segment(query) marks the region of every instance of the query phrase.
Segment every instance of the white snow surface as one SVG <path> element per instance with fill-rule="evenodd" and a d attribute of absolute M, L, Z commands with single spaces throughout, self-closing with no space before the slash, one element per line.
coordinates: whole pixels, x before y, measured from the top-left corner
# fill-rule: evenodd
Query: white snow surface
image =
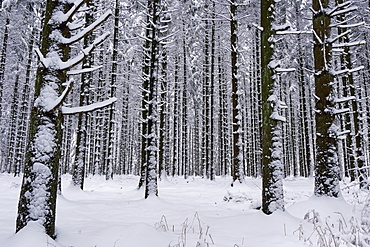
<path fill-rule="evenodd" d="M 284 179 L 284 188 L 286 212 L 277 211 L 268 217 L 255 208 L 260 207 L 261 195 L 261 179 L 246 178 L 243 184 L 234 183 L 234 187 L 230 187 L 231 179 L 217 177 L 215 182 L 196 178 L 168 178 L 159 182 L 159 197 L 152 196 L 145 200 L 143 191 L 136 188 L 138 181 L 138 176 L 116 176 L 114 180 L 106 181 L 104 177 L 97 176 L 86 178 L 85 192 L 71 186 L 71 176 L 65 175 L 62 179 L 62 187 L 63 195 L 58 197 L 57 208 L 57 239 L 53 240 L 47 236 L 37 222 L 31 222 L 18 233 L 14 234 L 17 206 L 21 182 L 21 178 L 6 174 L 0 174 L 0 247 L 45 247 L 49 246 L 64 247 L 164 247 L 185 246 L 194 247 L 198 246 L 237 247 L 248 246 L 255 247 L 268 246 L 280 247 L 319 246 L 320 237 L 317 233 L 318 229 L 325 230 L 326 223 L 333 226 L 332 233 L 341 235 L 345 239 L 349 237 L 335 228 L 335 224 L 342 222 L 342 228 L 347 229 L 350 225 L 351 218 L 361 221 L 361 213 L 368 192 L 359 191 L 353 184 L 341 184 L 343 198 L 335 199 L 313 197 L 313 179 L 297 178 Z M 330 235 L 320 234 L 322 236 L 330 243 Z M 313 219 L 318 219 L 315 229 Z M 340 244 L 336 246 L 356 246 Z"/>

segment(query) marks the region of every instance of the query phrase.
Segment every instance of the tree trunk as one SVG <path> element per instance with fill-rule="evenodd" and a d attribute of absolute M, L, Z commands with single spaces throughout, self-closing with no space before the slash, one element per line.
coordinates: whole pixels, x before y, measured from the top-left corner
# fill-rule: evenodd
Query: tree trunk
<path fill-rule="evenodd" d="M 148 101 L 147 132 L 148 130 L 147 140 L 145 149 L 146 153 L 146 159 L 145 163 L 147 164 L 146 175 L 145 198 L 147 198 L 151 195 L 158 196 L 157 179 L 158 152 L 157 139 L 158 139 L 157 132 L 158 119 L 157 98 L 158 73 L 159 71 L 159 41 L 158 43 L 160 20 L 159 16 L 161 12 L 161 0 L 148 0 L 147 29 L 147 34 L 146 39 L 149 43 L 149 49 L 145 51 L 145 61 L 148 61 L 149 68 L 148 79 Z"/>
<path fill-rule="evenodd" d="M 236 0 L 230 0 L 230 26 L 231 36 L 230 40 L 231 50 L 231 69 L 232 77 L 231 81 L 232 87 L 232 140 L 233 144 L 232 161 L 232 174 L 234 183 L 237 179 L 241 183 L 244 179 L 242 144 L 242 140 L 241 125 L 242 121 L 241 116 L 239 98 L 239 88 L 238 61 L 238 35 L 237 30 L 238 24 L 236 14 L 237 16 L 237 4 Z"/>
<path fill-rule="evenodd" d="M 261 141 L 262 145 L 262 211 L 266 214 L 270 214 L 277 210 L 284 210 L 283 186 L 282 183 L 283 176 L 282 149 L 281 137 L 283 117 L 279 116 L 279 109 L 281 106 L 279 99 L 279 93 L 277 89 L 277 74 L 276 70 L 278 66 L 278 62 L 275 57 L 275 50 L 274 52 L 276 30 L 273 29 L 275 10 L 275 1 L 269 1 L 261 0 L 261 22 L 263 30 L 261 40 L 262 96 L 262 137 Z"/>
<path fill-rule="evenodd" d="M 87 154 L 87 148 L 88 150 L 87 141 L 87 132 L 88 128 L 87 113 L 78 113 L 78 120 L 76 132 L 76 141 L 75 160 L 73 165 L 72 178 L 72 184 L 77 187 L 78 187 L 83 191 L 84 183 Z M 89 88 L 91 84 L 93 76 L 92 71 L 87 73 L 83 73 L 81 76 L 80 97 L 79 106 L 89 105 Z M 88 1 L 86 6 L 90 9 L 85 15 L 85 28 L 92 24 L 94 20 L 93 15 L 97 8 L 97 4 L 95 0 L 93 1 Z M 82 62 L 82 69 L 87 68 L 92 68 L 94 61 L 93 56 L 90 56 Z M 93 42 L 94 38 L 94 34 L 88 34 L 84 39 L 84 46 L 85 48 Z"/>
<path fill-rule="evenodd" d="M 61 126 L 62 120 L 62 116 L 60 111 L 53 112 L 45 109 L 46 105 L 42 102 L 51 94 L 58 95 L 62 92 L 62 85 L 66 80 L 66 72 L 54 67 L 39 67 L 35 87 L 35 104 L 31 112 L 29 143 L 27 149 L 24 175 L 18 207 L 18 215 L 16 227 L 17 232 L 27 225 L 28 221 L 36 221 L 44 227 L 46 232 L 50 237 L 55 238 L 55 221 L 57 192 L 58 174 L 62 131 Z M 63 2 L 47 0 L 46 7 L 44 25 L 42 32 L 41 51 L 44 56 L 49 53 L 57 52 L 60 54 L 62 61 L 68 60 L 69 50 L 68 46 L 58 43 L 51 35 L 54 30 L 60 31 L 65 37 L 69 37 L 69 30 L 66 25 L 66 22 L 55 26 L 49 22 L 56 9 L 67 10 L 69 6 Z"/>
<path fill-rule="evenodd" d="M 333 87 L 334 77 L 331 72 L 332 66 L 332 44 L 328 41 L 331 36 L 331 17 L 326 10 L 329 8 L 330 0 L 313 0 L 312 8 L 315 12 L 313 16 L 313 29 L 315 33 L 314 38 L 314 51 L 315 85 L 316 107 L 315 113 L 316 125 L 316 151 L 315 184 L 314 194 L 318 196 L 323 196 L 338 197 L 340 194 L 339 184 L 340 174 L 340 169 L 338 161 L 337 148 L 337 133 L 336 118 L 334 114 L 335 100 Z"/>

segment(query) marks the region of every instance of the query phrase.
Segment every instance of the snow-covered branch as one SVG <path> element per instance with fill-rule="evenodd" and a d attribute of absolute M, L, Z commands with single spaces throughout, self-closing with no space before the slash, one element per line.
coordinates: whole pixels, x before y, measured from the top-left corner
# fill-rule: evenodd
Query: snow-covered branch
<path fill-rule="evenodd" d="M 63 13 L 62 11 L 57 11 L 57 12 L 53 14 L 53 16 L 50 21 L 52 23 L 59 24 L 64 23 L 70 21 L 73 16 L 85 2 L 89 1 L 87 0 L 76 0 L 71 8 L 67 13 Z"/>
<path fill-rule="evenodd" d="M 357 98 L 354 96 L 350 96 L 348 97 L 344 97 L 335 99 L 334 102 L 337 103 L 342 103 L 354 100 Z"/>
<path fill-rule="evenodd" d="M 343 74 L 352 73 L 359 71 L 365 68 L 363 67 L 365 66 L 361 66 L 351 69 L 345 69 L 337 71 L 331 71 L 331 73 L 335 76 Z"/>
<path fill-rule="evenodd" d="M 94 49 L 106 39 L 110 34 L 110 32 L 107 32 L 103 34 L 96 39 L 94 41 L 90 46 L 84 49 L 83 49 L 81 53 L 75 57 L 65 62 L 60 61 L 59 68 L 60 69 L 62 70 L 71 68 L 73 67 L 85 59 L 92 51 Z"/>
<path fill-rule="evenodd" d="M 354 11 L 356 11 L 358 8 L 356 6 L 352 6 L 352 7 L 341 10 L 335 12 L 330 14 L 330 16 L 334 17 L 335 16 L 348 13 Z"/>
<path fill-rule="evenodd" d="M 351 33 L 351 30 L 348 30 L 340 34 L 333 38 L 329 39 L 328 38 L 328 42 L 332 43 L 341 38 L 342 37 L 343 37 Z"/>
<path fill-rule="evenodd" d="M 328 13 L 327 14 L 331 16 L 335 16 L 332 14 L 335 13 L 339 11 L 342 11 L 344 7 L 345 8 L 346 8 L 353 4 L 353 2 L 351 1 L 346 1 L 348 2 L 344 2 L 340 4 L 337 4 L 332 10 L 328 11 Z"/>
<path fill-rule="evenodd" d="M 363 41 L 359 41 L 353 42 L 343 43 L 333 44 L 333 48 L 351 47 L 353 46 L 362 45 L 366 44 L 366 41 L 362 40 Z"/>
<path fill-rule="evenodd" d="M 57 109 L 59 108 L 59 107 L 64 101 L 68 95 L 68 94 L 72 89 L 73 83 L 74 81 L 72 77 L 67 83 L 66 87 L 62 93 L 57 99 L 52 102 L 48 103 L 44 108 L 46 112 L 53 112 Z"/>
<path fill-rule="evenodd" d="M 35 51 L 40 61 L 46 69 L 47 68 L 48 68 L 50 64 L 50 60 L 45 58 L 39 48 L 38 47 L 34 49 L 36 50 Z"/>
<path fill-rule="evenodd" d="M 297 70 L 294 68 L 277 68 L 274 70 L 278 73 L 289 72 L 293 72 Z"/>
<path fill-rule="evenodd" d="M 73 36 L 69 38 L 66 38 L 61 36 L 60 39 L 61 43 L 68 45 L 69 45 L 78 41 L 85 37 L 85 36 L 93 31 L 101 24 L 106 20 L 112 15 L 112 11 L 110 10 L 109 10 L 101 16 L 97 20 L 87 27 Z"/>
<path fill-rule="evenodd" d="M 300 30 L 287 30 L 285 31 L 277 31 L 276 34 L 279 35 L 286 35 L 293 34 L 297 35 L 304 34 L 311 34 L 313 33 L 312 30 L 298 31 Z"/>
<path fill-rule="evenodd" d="M 323 44 L 323 42 L 318 35 L 313 29 L 312 31 L 315 37 L 319 43 L 319 44 Z"/>
<path fill-rule="evenodd" d="M 86 106 L 76 107 L 68 108 L 70 107 L 62 107 L 62 113 L 66 115 L 68 115 L 80 113 L 91 112 L 108 106 L 112 104 L 117 101 L 117 98 L 114 97 L 107 100 L 100 102 L 91 104 Z"/>
<path fill-rule="evenodd" d="M 341 109 L 334 109 L 332 113 L 335 115 L 342 114 L 349 112 L 351 110 L 348 108 L 345 108 Z"/>
<path fill-rule="evenodd" d="M 94 66 L 96 67 L 87 68 L 76 70 L 72 70 L 67 72 L 67 75 L 77 75 L 79 74 L 92 72 L 98 70 L 104 66 Z"/>

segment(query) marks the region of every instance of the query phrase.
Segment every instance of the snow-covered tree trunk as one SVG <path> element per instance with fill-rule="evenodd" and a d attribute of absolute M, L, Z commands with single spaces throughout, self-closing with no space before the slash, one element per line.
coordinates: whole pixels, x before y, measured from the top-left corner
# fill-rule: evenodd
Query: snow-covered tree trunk
<path fill-rule="evenodd" d="M 179 84 L 179 67 L 178 56 L 175 56 L 174 61 L 175 65 L 174 72 L 174 94 L 173 115 L 173 143 L 172 147 L 173 149 L 172 170 L 172 176 L 179 175 L 179 125 L 180 127 L 179 120 L 179 89 L 180 85 Z"/>
<path fill-rule="evenodd" d="M 332 73 L 332 43 L 330 42 L 331 32 L 330 0 L 313 0 L 312 7 L 314 12 L 313 16 L 314 48 L 315 88 L 316 107 L 315 111 L 316 127 L 316 155 L 315 178 L 315 184 L 314 193 L 318 196 L 323 196 L 338 197 L 340 194 L 339 182 L 341 170 L 339 166 L 337 150 L 337 133 L 338 129 L 335 113 L 335 96 L 333 87 L 334 77 Z"/>
<path fill-rule="evenodd" d="M 361 123 L 360 104 L 359 92 L 361 89 L 356 79 L 354 74 L 358 72 L 358 69 L 363 68 L 362 66 L 355 68 L 351 49 L 351 45 L 344 45 L 342 54 L 340 56 L 340 71 L 349 71 L 342 75 L 341 79 L 344 87 L 343 90 L 345 98 L 351 98 L 353 99 L 345 102 L 344 106 L 349 108 L 350 112 L 345 116 L 347 128 L 350 132 L 347 136 L 349 162 L 348 167 L 350 168 L 349 173 L 352 180 L 358 177 L 360 182 L 360 187 L 367 189 L 369 185 L 367 183 L 367 174 L 365 166 L 365 160 L 363 143 L 363 139 L 360 128 Z M 337 22 L 342 23 L 347 23 L 347 25 L 340 25 L 338 28 L 338 35 L 340 35 L 339 44 L 350 44 L 354 42 L 353 35 L 350 35 L 351 29 L 362 24 L 360 23 L 350 23 L 350 21 L 354 17 L 345 10 L 344 13 L 337 16 Z M 336 0 L 337 5 L 344 5 L 344 0 Z"/>
<path fill-rule="evenodd" d="M 3 96 L 2 98 L 4 84 L 5 68 L 7 53 L 7 49 L 9 33 L 10 18 L 8 17 L 7 16 L 6 21 L 4 28 L 4 31 L 2 43 L 2 47 L 0 55 L 0 120 L 1 120 L 3 116 L 1 115 L 3 114 L 2 109 L 2 102 Z"/>
<path fill-rule="evenodd" d="M 159 98 L 160 102 L 159 111 L 159 155 L 158 160 L 159 164 L 158 168 L 159 178 L 162 179 L 162 176 L 166 176 L 166 169 L 168 173 L 168 159 L 170 155 L 168 151 L 169 118 L 168 105 L 168 95 L 169 97 L 168 88 L 168 73 L 168 48 L 166 44 L 162 45 L 161 68 L 160 87 Z M 168 34 L 169 26 L 171 23 L 171 19 L 170 15 L 164 15 L 161 19 L 161 38 L 165 39 Z"/>
<path fill-rule="evenodd" d="M 158 151 L 158 133 L 157 129 L 158 121 L 157 96 L 159 69 L 159 49 L 160 45 L 158 40 L 160 23 L 160 14 L 163 14 L 162 9 L 161 0 L 148 0 L 147 8 L 146 39 L 149 43 L 148 50 L 144 50 L 145 60 L 148 64 L 148 74 L 144 75 L 148 77 L 148 101 L 146 102 L 148 111 L 147 120 L 147 131 L 145 151 L 146 151 L 146 165 L 147 163 L 146 172 L 145 199 L 152 195 L 158 196 L 157 179 Z"/>
<path fill-rule="evenodd" d="M 277 72 L 279 68 L 279 62 L 276 58 L 275 53 L 275 46 L 276 32 L 279 29 L 275 23 L 276 0 L 261 0 L 261 22 L 262 26 L 261 45 L 261 67 L 262 71 L 261 76 L 262 82 L 262 137 L 261 141 L 262 145 L 262 211 L 266 214 L 270 214 L 277 210 L 284 210 L 283 186 L 282 181 L 283 177 L 282 148 L 282 123 L 286 119 L 278 114 L 280 110 L 284 105 L 279 99 L 279 93 L 277 90 Z"/>
<path fill-rule="evenodd" d="M 188 110 L 188 106 L 189 102 L 188 97 L 188 88 L 187 57 L 187 47 L 186 40 L 187 42 L 186 27 L 185 21 L 183 18 L 182 23 L 182 29 L 183 33 L 182 42 L 183 67 L 183 84 L 182 99 L 183 99 L 182 106 L 182 158 L 183 174 L 185 179 L 187 179 L 189 175 L 190 171 L 189 166 L 189 135 L 188 131 L 189 129 L 188 122 L 189 122 L 188 115 L 189 117 Z"/>
<path fill-rule="evenodd" d="M 44 64 L 38 69 L 35 87 L 35 104 L 32 109 L 31 114 L 29 141 L 27 149 L 26 160 L 24 175 L 18 207 L 18 214 L 16 230 L 18 231 L 25 227 L 29 221 L 36 221 L 45 227 L 45 231 L 50 237 L 55 237 L 55 221 L 57 190 L 58 174 L 60 154 L 62 116 L 60 111 L 55 111 L 53 103 L 62 92 L 62 86 L 66 81 L 66 71 L 60 68 L 58 61 L 64 62 L 68 60 L 69 50 L 67 45 L 61 43 L 52 36 L 53 30 L 63 34 L 67 37 L 70 36 L 67 26 L 67 22 L 59 19 L 57 14 L 68 10 L 70 6 L 62 2 L 48 0 L 46 7 L 44 25 L 42 33 L 41 52 L 50 59 L 48 64 Z"/>
<path fill-rule="evenodd" d="M 209 122 L 210 126 L 209 130 L 210 130 L 209 136 L 210 140 L 210 153 L 209 151 L 210 163 L 209 176 L 210 180 L 215 180 L 216 172 L 216 164 L 215 147 L 216 149 L 215 140 L 216 142 L 215 135 L 216 135 L 215 130 L 215 115 L 216 117 L 215 110 L 215 79 L 216 81 L 215 72 L 216 65 L 215 62 L 215 45 L 216 47 L 215 32 L 216 27 L 215 20 L 215 3 L 213 0 L 211 11 L 212 11 L 211 16 L 211 22 L 210 27 L 211 31 L 210 36 L 210 78 L 209 97 L 210 109 Z"/>
<path fill-rule="evenodd" d="M 76 132 L 76 141 L 75 160 L 73 165 L 72 176 L 72 184 L 77 187 L 83 190 L 84 184 L 85 171 L 87 151 L 87 130 L 88 128 L 87 113 L 78 113 L 78 120 Z M 91 84 L 92 80 L 93 72 L 88 72 L 81 75 L 80 92 L 80 99 L 79 105 L 83 106 L 88 104 L 89 95 L 89 88 Z M 92 24 L 94 20 L 93 15 L 97 8 L 97 4 L 95 0 L 93 1 L 88 1 L 87 4 L 88 10 L 85 15 L 85 26 L 87 27 Z M 93 56 L 90 56 L 84 60 L 82 64 L 82 69 L 91 68 L 93 65 Z M 90 33 L 84 37 L 84 47 L 88 47 L 94 39 L 94 35 Z"/>
<path fill-rule="evenodd" d="M 238 180 L 241 183 L 244 179 L 243 154 L 242 127 L 242 115 L 240 107 L 239 96 L 240 95 L 239 82 L 240 75 L 238 73 L 238 27 L 237 10 L 238 4 L 236 0 L 230 0 L 230 29 L 231 35 L 230 39 L 231 53 L 231 68 L 232 106 L 232 145 L 233 149 L 232 154 L 232 174 L 234 182 Z"/>
<path fill-rule="evenodd" d="M 116 96 L 117 82 L 118 58 L 119 30 L 120 8 L 120 1 L 116 0 L 115 3 L 114 21 L 113 38 L 112 64 L 110 75 L 111 76 L 110 81 L 110 97 L 112 98 Z M 115 166 L 115 150 L 116 146 L 115 135 L 117 128 L 116 129 L 115 105 L 111 105 L 109 111 L 109 115 L 108 119 L 109 122 L 107 130 L 107 147 L 108 145 L 107 155 L 106 160 L 107 158 L 106 167 L 107 165 L 106 174 L 106 179 L 113 179 L 113 175 Z"/>
<path fill-rule="evenodd" d="M 67 80 L 67 70 L 78 64 L 89 55 L 91 51 L 108 37 L 109 33 L 103 34 L 77 56 L 69 58 L 70 45 L 75 43 L 91 32 L 109 16 L 111 12 L 108 12 L 93 24 L 71 37 L 70 30 L 74 26 L 72 22 L 74 15 L 85 2 L 85 0 L 68 1 L 47 0 L 45 10 L 45 15 L 41 39 L 41 49 L 36 49 L 41 64 L 37 72 L 34 97 L 35 102 L 31 112 L 30 129 L 23 180 L 18 207 L 18 214 L 16 226 L 17 232 L 27 225 L 29 221 L 34 221 L 43 226 L 47 235 L 55 238 L 55 225 L 56 205 L 59 165 L 59 161 L 61 157 L 62 125 L 62 112 L 72 114 L 76 109 L 63 107 L 62 105 L 72 87 L 73 79 Z M 69 71 L 70 75 L 77 73 Z"/>

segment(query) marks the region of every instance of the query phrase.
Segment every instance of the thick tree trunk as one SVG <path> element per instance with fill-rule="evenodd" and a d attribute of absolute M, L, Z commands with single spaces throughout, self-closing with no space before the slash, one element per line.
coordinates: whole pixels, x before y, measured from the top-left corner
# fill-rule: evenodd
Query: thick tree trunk
<path fill-rule="evenodd" d="M 55 67 L 48 67 L 50 68 L 39 67 L 35 87 L 35 105 L 32 109 L 31 114 L 29 141 L 27 149 L 24 175 L 18 207 L 18 215 L 16 227 L 16 232 L 25 227 L 29 221 L 35 221 L 44 226 L 46 234 L 54 238 L 55 236 L 55 222 L 57 189 L 62 131 L 61 125 L 62 123 L 62 116 L 60 111 L 53 112 L 45 109 L 46 106 L 44 100 L 48 98 L 51 93 L 58 95 L 62 92 L 62 84 L 66 82 L 66 72 Z M 56 9 L 67 10 L 69 6 L 63 2 L 47 0 L 46 7 L 44 25 L 42 33 L 41 50 L 42 54 L 51 54 L 56 51 L 64 62 L 68 59 L 69 51 L 68 46 L 59 43 L 54 39 L 52 39 L 52 31 L 59 30 L 65 37 L 69 37 L 69 31 L 65 23 L 53 25 L 50 20 Z"/>
<path fill-rule="evenodd" d="M 318 196 L 323 196 L 337 197 L 340 195 L 339 182 L 341 172 L 338 161 L 337 148 L 337 131 L 336 118 L 334 114 L 335 98 L 333 86 L 334 78 L 331 72 L 332 66 L 332 44 L 328 41 L 331 36 L 331 17 L 326 10 L 329 8 L 330 0 L 313 0 L 313 9 L 315 12 L 313 16 L 313 29 L 315 33 L 314 38 L 315 43 L 314 48 L 315 84 L 316 110 L 316 151 L 315 184 L 314 194 Z"/>
<path fill-rule="evenodd" d="M 280 105 L 276 82 L 277 74 L 276 69 L 278 66 L 278 61 L 274 60 L 274 50 L 276 30 L 273 27 L 275 19 L 275 6 L 276 2 L 273 0 L 261 0 L 261 22 L 263 30 L 261 40 L 262 96 L 262 137 L 261 141 L 262 145 L 262 211 L 266 214 L 270 214 L 277 210 L 284 210 L 283 186 L 282 183 L 283 175 L 282 152 L 282 142 L 281 137 L 282 133 L 282 123 L 283 119 L 279 114 Z"/>

